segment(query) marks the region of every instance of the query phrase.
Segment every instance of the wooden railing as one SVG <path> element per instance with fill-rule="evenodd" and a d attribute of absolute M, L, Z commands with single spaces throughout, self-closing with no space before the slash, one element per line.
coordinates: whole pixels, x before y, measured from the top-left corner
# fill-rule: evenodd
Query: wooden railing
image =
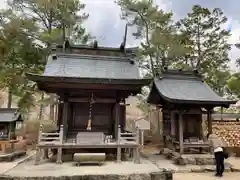
<path fill-rule="evenodd" d="M 136 130 L 134 133 L 130 132 L 121 132 L 121 128 L 119 125 L 118 130 L 118 143 L 120 143 L 122 141 L 133 141 L 137 143 L 135 144 L 139 144 L 140 133 L 139 128 L 137 125 Z"/>
<path fill-rule="evenodd" d="M 140 143 L 139 145 L 140 132 L 139 128 L 137 125 L 135 133 L 123 132 L 125 133 L 121 132 L 121 127 L 119 124 L 118 128 L 118 132 L 117 143 L 118 147 L 117 145 L 117 162 L 121 162 L 121 142 L 131 141 L 136 143 L 137 147 L 136 147 L 133 149 L 134 153 L 134 160 L 136 163 L 140 163 L 140 156 L 139 147 Z"/>
<path fill-rule="evenodd" d="M 58 133 L 43 133 L 43 127 L 41 124 L 40 127 L 39 132 L 38 143 L 45 143 L 54 141 L 55 142 L 60 142 L 58 143 L 63 144 L 63 125 L 60 126 L 60 129 Z"/>

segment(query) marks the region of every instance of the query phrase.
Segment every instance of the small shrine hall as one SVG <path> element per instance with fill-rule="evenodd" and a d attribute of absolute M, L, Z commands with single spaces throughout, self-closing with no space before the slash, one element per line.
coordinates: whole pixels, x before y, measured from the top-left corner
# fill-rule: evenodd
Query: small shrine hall
<path fill-rule="evenodd" d="M 202 123 L 202 114 L 207 114 L 207 127 L 208 133 L 212 133 L 212 120 L 211 115 L 215 107 L 223 107 L 228 108 L 230 105 L 235 103 L 235 101 L 229 100 L 219 96 L 205 83 L 203 78 L 198 71 L 190 71 L 165 69 L 158 79 L 155 79 L 152 85 L 150 93 L 148 97 L 148 102 L 155 105 L 162 110 L 163 116 L 163 134 L 165 145 L 174 151 L 178 151 L 182 154 L 191 149 L 196 149 L 200 151 L 205 148 L 209 148 L 209 144 L 206 140 L 206 136 L 204 135 Z"/>

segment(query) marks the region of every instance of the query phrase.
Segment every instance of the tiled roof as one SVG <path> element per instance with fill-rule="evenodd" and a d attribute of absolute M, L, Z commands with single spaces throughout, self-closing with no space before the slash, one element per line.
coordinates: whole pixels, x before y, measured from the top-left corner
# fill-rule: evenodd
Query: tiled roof
<path fill-rule="evenodd" d="M 13 108 L 12 109 L 4 108 L 0 108 L 0 122 L 12 122 L 18 120 L 18 119 L 20 115 L 17 111 L 17 109 Z"/>
<path fill-rule="evenodd" d="M 160 79 L 156 80 L 155 80 L 154 84 L 160 96 L 167 101 L 174 102 L 194 103 L 196 102 L 204 104 L 205 103 L 220 104 L 218 105 L 226 104 L 228 105 L 235 102 L 230 101 L 219 96 L 202 80 L 201 76 L 193 72 L 173 71 L 173 70 L 168 72 L 168 71 L 163 73 Z"/>
<path fill-rule="evenodd" d="M 92 55 L 88 55 L 66 54 L 57 54 L 57 59 L 55 60 L 49 58 L 48 62 L 45 69 L 44 76 L 63 77 L 91 78 L 96 78 L 117 79 L 140 79 L 139 70 L 136 64 L 132 60 L 127 57 L 100 56 Z"/>
<path fill-rule="evenodd" d="M 240 122 L 232 121 L 213 121 L 213 133 L 214 133 L 223 139 L 228 147 L 240 147 Z"/>

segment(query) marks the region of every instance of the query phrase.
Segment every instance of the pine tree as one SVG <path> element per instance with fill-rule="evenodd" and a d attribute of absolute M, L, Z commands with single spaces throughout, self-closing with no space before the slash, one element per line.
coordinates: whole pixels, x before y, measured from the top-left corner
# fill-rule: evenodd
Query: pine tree
<path fill-rule="evenodd" d="M 136 39 L 142 39 L 139 54 L 143 58 L 140 58 L 140 67 L 144 68 L 148 73 L 148 75 L 152 77 L 156 77 L 161 70 L 162 70 L 163 66 L 169 66 L 175 61 L 184 57 L 187 51 L 188 51 L 186 47 L 182 45 L 182 35 L 177 34 L 175 26 L 172 19 L 172 13 L 166 13 L 162 10 L 150 0 L 139 0 L 141 1 L 133 0 L 119 0 L 118 3 L 122 10 L 122 18 L 126 20 L 130 26 L 131 26 L 137 30 L 133 34 Z"/>
<path fill-rule="evenodd" d="M 177 24 L 181 33 L 185 34 L 188 39 L 186 42 L 186 46 L 188 46 L 192 49 L 189 55 L 188 62 L 189 65 L 201 71 L 206 77 L 209 83 L 212 84 L 211 76 L 216 73 L 217 70 L 223 71 L 228 70 L 228 65 L 227 65 L 230 60 L 228 57 L 228 53 L 230 49 L 230 46 L 227 41 L 230 35 L 230 32 L 222 28 L 223 24 L 227 22 L 227 18 L 223 13 L 221 9 L 217 8 L 210 10 L 208 8 L 204 8 L 199 5 L 194 5 L 191 11 L 184 19 L 180 20 Z"/>

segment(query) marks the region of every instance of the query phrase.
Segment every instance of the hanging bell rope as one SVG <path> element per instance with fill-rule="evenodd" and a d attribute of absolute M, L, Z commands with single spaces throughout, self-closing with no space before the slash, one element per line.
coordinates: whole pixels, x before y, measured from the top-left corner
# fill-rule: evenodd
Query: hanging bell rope
<path fill-rule="evenodd" d="M 94 102 L 93 92 L 90 100 L 89 111 L 89 117 L 88 121 L 87 130 L 91 130 L 91 125 L 92 111 L 92 106 Z"/>

